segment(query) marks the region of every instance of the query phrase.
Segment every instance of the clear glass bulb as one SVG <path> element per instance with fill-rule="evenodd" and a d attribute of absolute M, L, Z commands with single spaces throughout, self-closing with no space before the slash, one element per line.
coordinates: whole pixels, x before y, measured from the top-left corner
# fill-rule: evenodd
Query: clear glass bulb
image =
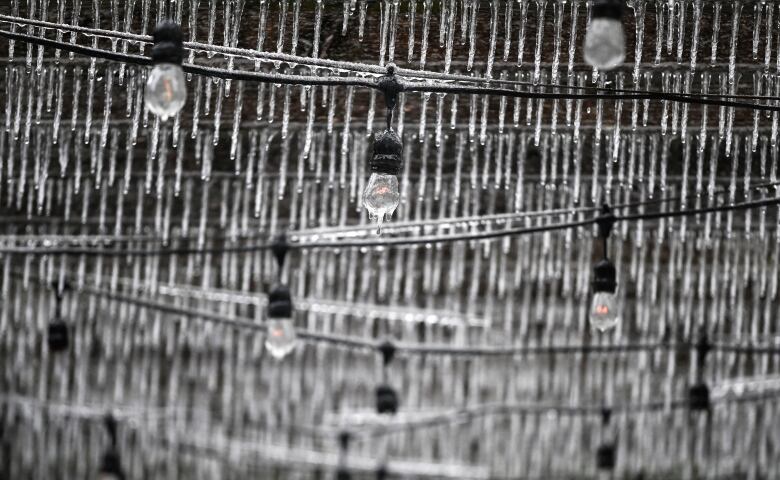
<path fill-rule="evenodd" d="M 595 292 L 591 305 L 589 318 L 592 326 L 602 332 L 614 328 L 618 323 L 620 319 L 617 304 L 617 297 L 615 293 L 603 292 Z"/>
<path fill-rule="evenodd" d="M 144 98 L 146 105 L 151 112 L 159 116 L 164 122 L 169 117 L 176 115 L 183 107 L 185 103 L 187 95 L 185 79 L 181 66 L 170 63 L 162 63 L 154 66 L 148 76 Z"/>
<path fill-rule="evenodd" d="M 619 20 L 611 18 L 593 18 L 589 24 L 586 31 L 584 46 L 584 56 L 585 60 L 588 64 L 601 70 L 610 70 L 622 64 L 625 58 L 625 37 L 622 22 Z"/>
<path fill-rule="evenodd" d="M 293 351 L 297 344 L 297 334 L 295 329 L 293 320 L 290 318 L 269 318 L 267 321 L 267 330 L 265 346 L 271 355 L 277 359 L 282 359 Z"/>
<path fill-rule="evenodd" d="M 369 218 L 377 221 L 377 235 L 381 234 L 381 227 L 384 220 L 388 220 L 399 204 L 400 196 L 398 179 L 395 175 L 376 173 L 372 173 L 363 194 L 363 203 L 369 214 Z"/>

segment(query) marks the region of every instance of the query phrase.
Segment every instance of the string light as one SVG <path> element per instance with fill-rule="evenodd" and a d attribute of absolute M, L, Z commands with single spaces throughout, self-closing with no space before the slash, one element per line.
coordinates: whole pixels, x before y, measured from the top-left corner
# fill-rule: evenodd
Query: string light
<path fill-rule="evenodd" d="M 121 465 L 121 461 L 117 445 L 117 421 L 110 413 L 105 417 L 104 422 L 109 438 L 109 445 L 102 457 L 98 475 L 98 480 L 125 480 L 125 475 Z"/>
<path fill-rule="evenodd" d="M 157 25 L 153 33 L 154 46 L 151 51 L 151 58 L 154 66 L 150 72 L 147 80 L 144 100 L 149 110 L 164 121 L 169 117 L 174 116 L 184 107 L 187 95 L 185 78 L 181 65 L 183 61 L 183 39 L 181 30 L 178 24 L 170 21 L 163 21 Z"/>
<path fill-rule="evenodd" d="M 69 345 L 69 328 L 64 318 L 62 305 L 65 287 L 60 291 L 55 285 L 55 314 L 48 324 L 47 335 L 47 343 L 50 350 L 54 352 L 60 352 L 68 349 Z"/>
<path fill-rule="evenodd" d="M 616 464 L 616 444 L 617 436 L 615 428 L 611 421 L 612 413 L 611 408 L 604 408 L 602 411 L 601 442 L 596 451 L 596 465 L 599 470 L 613 470 Z"/>
<path fill-rule="evenodd" d="M 290 290 L 287 286 L 280 283 L 271 290 L 268 300 L 267 317 L 267 330 L 265 344 L 267 350 L 275 359 L 282 359 L 291 353 L 295 348 L 298 342 L 298 338 L 293 319 L 293 307 Z M 289 246 L 284 235 L 276 238 L 270 247 L 277 262 L 279 282 L 281 282 L 284 263 Z"/>
<path fill-rule="evenodd" d="M 602 208 L 601 214 L 596 220 L 603 247 L 603 258 L 594 266 L 593 293 L 589 317 L 591 325 L 602 332 L 614 328 L 620 321 L 616 292 L 617 288 L 616 273 L 616 268 L 608 258 L 608 238 L 616 219 L 609 206 L 605 204 Z"/>
<path fill-rule="evenodd" d="M 584 59 L 590 65 L 600 70 L 610 70 L 622 64 L 625 58 L 625 36 L 622 22 L 623 8 L 620 0 L 596 0 L 592 8 L 591 19 L 587 27 L 584 43 Z"/>
<path fill-rule="evenodd" d="M 396 350 L 395 346 L 390 340 L 386 340 L 379 345 L 379 350 L 382 357 L 383 364 L 382 371 L 383 383 L 378 386 L 376 390 L 376 409 L 379 414 L 388 414 L 392 415 L 397 413 L 399 403 L 398 396 L 394 388 L 389 384 L 388 375 L 388 367 L 394 357 Z"/>
<path fill-rule="evenodd" d="M 390 64 L 387 68 L 387 74 L 377 82 L 379 90 L 383 93 L 386 105 L 386 129 L 375 134 L 373 144 L 373 151 L 369 161 L 369 166 L 371 174 L 363 193 L 363 203 L 369 214 L 369 218 L 376 221 L 377 227 L 376 234 L 380 235 L 383 222 L 389 219 L 397 207 L 400 201 L 400 193 L 397 175 L 400 174 L 403 164 L 402 156 L 403 146 L 401 139 L 392 129 L 393 114 L 397 103 L 397 94 L 404 88 L 395 75 L 395 64 Z"/>
<path fill-rule="evenodd" d="M 688 397 L 689 407 L 691 411 L 708 411 L 711 407 L 711 399 L 709 387 L 705 381 L 704 376 L 704 371 L 708 355 L 713 348 L 704 330 L 700 335 L 695 347 L 696 357 L 696 383 L 688 388 Z"/>

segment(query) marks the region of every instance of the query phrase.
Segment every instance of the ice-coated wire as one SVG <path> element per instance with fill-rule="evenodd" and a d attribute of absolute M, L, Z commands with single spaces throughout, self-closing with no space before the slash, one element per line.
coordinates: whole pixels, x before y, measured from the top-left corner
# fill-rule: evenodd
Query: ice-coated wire
<path fill-rule="evenodd" d="M 401 92 L 443 93 L 487 95 L 529 99 L 594 100 L 663 100 L 687 104 L 696 104 L 749 109 L 761 111 L 780 112 L 780 106 L 723 99 L 728 98 L 739 98 L 734 96 L 704 97 L 700 95 L 636 90 L 627 90 L 601 89 L 593 93 L 574 93 L 527 91 L 495 87 L 460 85 L 444 82 L 399 82 Z M 381 90 L 377 78 L 331 76 L 293 75 L 288 74 L 252 72 L 203 66 L 186 63 L 181 65 L 184 72 L 221 79 L 291 85 L 318 86 L 354 86 Z M 36 45 L 54 48 L 83 55 L 129 64 L 146 66 L 151 65 L 151 59 L 145 56 L 121 53 L 94 47 L 88 47 L 26 34 L 0 30 L 0 37 Z M 773 97 L 759 97 L 763 99 L 776 102 L 780 99 Z M 561 86 L 556 88 L 565 89 L 570 87 Z"/>
<path fill-rule="evenodd" d="M 334 249 L 357 248 L 399 247 L 457 242 L 490 240 L 512 236 L 518 236 L 586 227 L 596 224 L 598 215 L 590 218 L 569 222 L 553 223 L 530 227 L 521 227 L 451 235 L 423 236 L 351 241 L 340 239 L 328 241 L 302 242 L 291 241 L 289 247 L 292 250 Z M 0 254 L 15 255 L 41 255 L 138 256 L 191 255 L 243 253 L 269 250 L 272 246 L 271 242 L 251 245 L 212 247 L 181 247 L 156 249 L 116 249 L 73 247 L 6 247 L 0 248 Z M 701 215 L 702 214 L 746 210 L 766 207 L 780 204 L 780 196 L 772 198 L 718 206 L 624 215 L 616 215 L 615 220 L 625 222 Z M 293 232 L 287 232 L 292 241 L 295 237 Z"/>
<path fill-rule="evenodd" d="M 415 355 L 483 357 L 509 357 L 539 355 L 557 355 L 595 353 L 610 353 L 614 354 L 661 350 L 674 351 L 689 351 L 697 348 L 697 341 L 660 341 L 654 342 L 615 344 L 546 345 L 532 346 L 526 345 L 504 346 L 475 346 L 459 347 L 447 345 L 435 345 L 424 343 L 393 342 L 398 354 Z M 137 295 L 130 295 L 85 285 L 71 288 L 74 292 L 149 309 L 169 314 L 183 316 L 204 321 L 208 321 L 235 328 L 266 332 L 266 326 L 262 323 L 239 317 L 221 315 L 210 311 L 173 305 L 167 302 L 154 300 Z M 379 352 L 386 339 L 368 340 L 359 337 L 329 334 L 304 330 L 297 330 L 297 334 L 301 339 L 312 342 L 328 344 L 340 347 Z M 740 354 L 780 354 L 780 345 L 739 344 L 735 343 L 718 342 L 709 344 L 713 349 Z M 46 286 L 46 282 L 36 277 L 28 277 L 29 281 Z M 14 277 L 24 278 L 19 272 L 13 272 Z"/>

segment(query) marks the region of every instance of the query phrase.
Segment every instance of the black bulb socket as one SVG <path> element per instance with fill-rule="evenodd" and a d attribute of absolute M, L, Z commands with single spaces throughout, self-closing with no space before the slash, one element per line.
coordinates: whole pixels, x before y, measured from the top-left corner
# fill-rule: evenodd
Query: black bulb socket
<path fill-rule="evenodd" d="M 596 0 L 593 4 L 591 14 L 591 19 L 611 19 L 620 21 L 622 19 L 624 7 L 621 1 L 617 0 Z"/>
<path fill-rule="evenodd" d="M 125 476 L 121 466 L 121 461 L 118 453 L 113 447 L 105 452 L 101 460 L 100 471 L 99 469 L 100 475 L 111 476 L 117 480 L 124 480 Z"/>
<path fill-rule="evenodd" d="M 49 349 L 54 352 L 60 352 L 66 350 L 69 346 L 69 330 L 67 325 L 61 318 L 55 318 L 48 324 L 47 341 Z"/>
<path fill-rule="evenodd" d="M 690 411 L 708 411 L 711 405 L 709 388 L 705 383 L 700 383 L 690 387 L 688 393 L 688 403 Z"/>
<path fill-rule="evenodd" d="M 403 145 L 399 136 L 392 130 L 388 129 L 376 133 L 374 137 L 372 157 L 369 162 L 370 169 L 372 173 L 398 175 L 401 171 L 403 164 L 402 154 L 403 150 Z"/>
<path fill-rule="evenodd" d="M 601 470 L 613 470 L 616 464 L 616 450 L 614 444 L 603 444 L 598 447 L 596 454 L 596 460 L 597 468 Z"/>
<path fill-rule="evenodd" d="M 291 318 L 293 313 L 293 308 L 290 291 L 288 287 L 283 285 L 278 285 L 271 290 L 268 300 L 267 317 L 270 318 Z"/>
<path fill-rule="evenodd" d="M 183 41 L 183 35 L 179 24 L 169 20 L 165 20 L 157 24 L 153 32 L 153 46 L 151 52 L 151 59 L 153 64 L 169 63 L 178 65 L 182 64 L 184 56 Z"/>
<path fill-rule="evenodd" d="M 349 471 L 342 467 L 341 467 L 337 469 L 336 476 L 336 480 L 350 480 L 353 478 L 352 477 Z"/>
<path fill-rule="evenodd" d="M 393 414 L 397 413 L 398 407 L 398 396 L 394 389 L 388 385 L 379 385 L 376 390 L 376 406 L 378 414 Z"/>
<path fill-rule="evenodd" d="M 616 269 L 612 262 L 607 259 L 602 259 L 594 266 L 593 289 L 594 292 L 598 292 L 615 293 L 617 288 L 616 273 Z"/>

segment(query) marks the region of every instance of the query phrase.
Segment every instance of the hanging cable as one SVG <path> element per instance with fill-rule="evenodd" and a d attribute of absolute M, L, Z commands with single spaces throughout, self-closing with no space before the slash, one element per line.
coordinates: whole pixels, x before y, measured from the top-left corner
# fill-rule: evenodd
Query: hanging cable
<path fill-rule="evenodd" d="M 510 357 L 548 355 L 603 353 L 617 354 L 647 351 L 651 352 L 659 350 L 678 351 L 689 351 L 696 348 L 697 342 L 680 342 L 662 341 L 655 342 L 616 344 L 547 345 L 529 346 L 478 346 L 466 347 L 420 343 L 394 342 L 390 344 L 394 350 L 391 359 L 397 354 L 474 357 Z M 83 285 L 73 292 L 133 305 L 173 315 L 218 323 L 229 327 L 266 332 L 266 325 L 257 323 L 248 319 L 224 316 L 208 311 L 183 307 L 133 295 L 128 295 L 96 287 Z M 296 336 L 305 341 L 328 344 L 344 348 L 381 352 L 385 342 L 379 342 L 370 339 L 300 330 L 296 332 Z M 780 345 L 735 344 L 719 342 L 709 344 L 712 350 L 748 355 L 761 354 L 780 354 Z M 45 285 L 45 282 L 35 277 L 28 277 L 29 281 Z M 14 272 L 13 277 L 24 278 L 21 274 Z"/>
<path fill-rule="evenodd" d="M 610 93 L 602 92 L 586 93 L 536 92 L 494 87 L 459 85 L 437 81 L 420 82 L 401 82 L 401 92 L 466 94 L 502 96 L 507 98 L 581 100 L 664 100 L 681 103 L 720 106 L 774 112 L 780 112 L 780 106 L 751 102 L 725 100 L 725 96 L 712 98 L 666 92 L 639 91 L 628 93 L 617 91 Z M 308 75 L 265 74 L 260 72 L 251 72 L 202 66 L 191 64 L 185 64 L 181 66 L 185 73 L 189 73 L 228 80 L 307 86 L 352 86 L 378 89 L 377 80 L 360 77 L 324 77 Z M 152 62 L 147 57 L 82 46 L 20 33 L 0 30 L 0 37 L 35 45 L 42 46 L 127 64 L 148 65 Z"/>
<path fill-rule="evenodd" d="M 512 236 L 518 236 L 565 230 L 595 225 L 598 217 L 587 219 L 558 223 L 552 223 L 531 227 L 520 227 L 480 232 L 438 236 L 420 236 L 408 238 L 388 238 L 368 240 L 334 240 L 310 242 L 290 242 L 289 250 L 310 249 L 333 249 L 408 246 L 497 239 Z M 0 247 L 0 254 L 19 255 L 91 255 L 114 256 L 141 256 L 188 255 L 243 253 L 268 250 L 272 247 L 269 243 L 251 245 L 204 248 L 192 248 L 182 247 L 159 249 L 104 249 L 64 247 L 44 248 Z M 617 222 L 625 222 L 694 216 L 702 214 L 746 210 L 771 206 L 780 204 L 780 196 L 766 199 L 718 206 L 614 216 Z"/>

